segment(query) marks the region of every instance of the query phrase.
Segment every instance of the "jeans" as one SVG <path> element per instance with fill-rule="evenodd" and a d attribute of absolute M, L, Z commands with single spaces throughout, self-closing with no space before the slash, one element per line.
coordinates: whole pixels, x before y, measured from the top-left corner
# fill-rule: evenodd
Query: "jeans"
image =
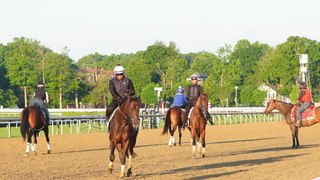
<path fill-rule="evenodd" d="M 296 112 L 296 116 L 299 124 L 301 125 L 302 121 L 302 118 L 301 113 L 307 109 L 308 109 L 308 108 L 310 105 L 310 103 L 302 103 L 298 110 Z"/>
<path fill-rule="evenodd" d="M 37 97 L 34 97 L 31 101 L 30 106 L 34 106 L 37 105 L 42 109 L 45 111 L 47 125 L 50 125 L 50 118 L 48 110 L 46 105 L 42 99 Z"/>

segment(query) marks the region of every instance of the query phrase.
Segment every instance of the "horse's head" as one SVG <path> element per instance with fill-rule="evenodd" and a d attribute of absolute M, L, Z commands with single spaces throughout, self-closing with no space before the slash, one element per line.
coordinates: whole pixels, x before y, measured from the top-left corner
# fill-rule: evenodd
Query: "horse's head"
<path fill-rule="evenodd" d="M 197 99 L 196 106 L 200 108 L 202 112 L 207 112 L 208 110 L 208 100 L 209 102 L 208 95 L 204 93 Z"/>
<path fill-rule="evenodd" d="M 264 112 L 266 114 L 270 114 L 275 108 L 276 110 L 276 100 L 272 99 L 270 99 L 267 104 L 266 108 Z"/>
<path fill-rule="evenodd" d="M 127 96 L 126 100 L 125 101 L 121 106 L 121 110 L 125 115 L 127 120 L 133 127 L 133 128 L 137 129 L 139 127 L 140 119 L 139 121 L 139 116 L 140 102 L 141 104 L 140 98 Z"/>

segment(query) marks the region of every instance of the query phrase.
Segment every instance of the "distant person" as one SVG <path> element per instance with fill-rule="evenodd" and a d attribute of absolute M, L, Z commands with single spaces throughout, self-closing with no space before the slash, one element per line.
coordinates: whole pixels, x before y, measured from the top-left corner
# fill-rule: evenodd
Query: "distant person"
<path fill-rule="evenodd" d="M 39 82 L 37 86 L 36 91 L 34 93 L 33 98 L 30 103 L 30 106 L 34 106 L 38 105 L 44 112 L 45 110 L 46 124 L 49 125 L 50 125 L 50 119 L 49 112 L 47 106 L 47 105 L 49 102 L 49 97 L 47 91 L 45 90 L 44 83 L 40 82 Z"/>
<path fill-rule="evenodd" d="M 191 108 L 194 107 L 198 99 L 203 93 L 203 87 L 198 84 L 198 76 L 194 74 L 190 76 L 191 80 L 191 85 L 188 86 L 187 91 L 187 99 L 191 101 L 190 102 L 186 104 L 185 119 L 184 124 L 183 122 L 182 128 L 185 128 L 186 124 L 190 121 L 189 120 L 188 116 Z M 207 113 L 205 118 L 211 123 L 209 124 L 214 125 L 211 115 L 210 115 L 207 110 Z"/>
<path fill-rule="evenodd" d="M 186 96 L 184 94 L 184 88 L 180 86 L 178 88 L 178 92 L 175 94 L 173 103 L 173 107 L 185 108 L 185 107 L 188 102 Z"/>
<path fill-rule="evenodd" d="M 302 123 L 302 118 L 301 113 L 307 109 L 308 109 L 311 104 L 311 93 L 309 89 L 307 89 L 307 87 L 306 83 L 302 82 L 300 82 L 299 85 L 300 92 L 298 100 L 298 102 L 300 105 L 301 106 L 297 109 L 296 114 L 297 120 L 296 125 L 297 127 L 301 127 Z"/>
<path fill-rule="evenodd" d="M 107 121 L 108 119 L 115 109 L 123 103 L 125 99 L 127 94 L 131 96 L 134 96 L 135 94 L 135 90 L 132 81 L 128 78 L 126 77 L 124 73 L 125 69 L 119 63 L 114 69 L 114 75 L 115 75 L 109 82 L 109 89 L 111 93 L 112 97 L 112 102 L 107 106 L 106 113 L 106 117 Z"/>

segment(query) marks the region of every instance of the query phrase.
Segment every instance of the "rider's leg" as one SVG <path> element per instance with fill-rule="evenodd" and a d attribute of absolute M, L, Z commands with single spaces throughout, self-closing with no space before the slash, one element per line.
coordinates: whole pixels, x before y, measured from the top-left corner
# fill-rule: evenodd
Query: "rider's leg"
<path fill-rule="evenodd" d="M 296 124 L 297 127 L 301 127 L 302 123 L 302 117 L 301 113 L 307 109 L 310 105 L 310 103 L 302 103 L 298 110 L 296 112 L 297 121 Z"/>
<path fill-rule="evenodd" d="M 189 120 L 188 116 L 191 108 L 192 108 L 192 102 L 188 102 L 190 103 L 187 103 L 185 109 L 186 107 L 185 115 L 184 113 L 185 117 L 184 115 L 185 118 L 183 123 L 182 128 L 185 128 L 186 125 Z"/>
<path fill-rule="evenodd" d="M 206 118 L 210 123 L 212 126 L 214 124 L 213 120 L 211 116 L 207 110 L 206 114 Z"/>
<path fill-rule="evenodd" d="M 112 113 L 117 107 L 118 106 L 118 102 L 116 100 L 112 100 L 111 104 L 106 108 L 106 119 L 108 122 L 108 119 Z"/>

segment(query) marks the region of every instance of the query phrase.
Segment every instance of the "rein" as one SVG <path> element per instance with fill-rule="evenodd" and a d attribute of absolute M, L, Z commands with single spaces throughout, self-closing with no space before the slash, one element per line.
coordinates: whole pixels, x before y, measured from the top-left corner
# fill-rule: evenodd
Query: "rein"
<path fill-rule="evenodd" d="M 132 120 L 131 119 L 131 117 L 130 117 L 122 111 L 120 107 L 118 108 L 120 109 L 118 109 L 120 113 L 124 116 L 125 116 L 126 121 L 127 120 L 130 120 L 129 123 L 132 124 L 132 121 L 131 123 Z M 124 110 L 126 110 L 128 105 L 131 103 L 129 103 L 125 106 Z"/>

